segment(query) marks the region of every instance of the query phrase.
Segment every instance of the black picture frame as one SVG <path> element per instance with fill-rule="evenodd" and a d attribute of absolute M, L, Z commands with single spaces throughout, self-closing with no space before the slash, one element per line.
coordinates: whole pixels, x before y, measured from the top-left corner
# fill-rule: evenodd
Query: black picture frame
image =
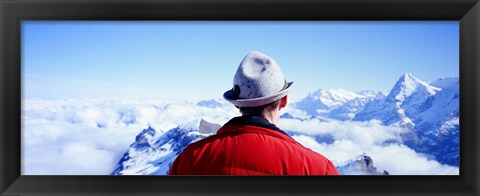
<path fill-rule="evenodd" d="M 248 194 L 261 195 L 479 195 L 480 136 L 479 131 L 480 49 L 480 4 L 478 0 L 299 0 L 141 0 L 112 0 L 0 0 L 0 27 L 1 33 L 0 64 L 0 195 L 178 195 L 244 195 Z M 218 20 L 227 21 L 250 20 L 396 20 L 454 20 L 460 22 L 460 149 L 460 176 L 333 176 L 326 177 L 316 176 L 267 176 L 263 177 L 257 176 L 24 176 L 20 175 L 21 131 L 21 39 L 20 24 L 22 20 Z"/>

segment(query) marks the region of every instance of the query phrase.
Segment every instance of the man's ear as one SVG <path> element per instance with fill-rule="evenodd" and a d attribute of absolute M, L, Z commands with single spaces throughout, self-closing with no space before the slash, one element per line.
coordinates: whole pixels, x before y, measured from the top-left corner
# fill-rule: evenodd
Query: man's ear
<path fill-rule="evenodd" d="M 288 96 L 287 95 L 285 96 L 281 99 L 280 108 L 282 108 L 286 107 L 287 103 L 287 100 Z"/>

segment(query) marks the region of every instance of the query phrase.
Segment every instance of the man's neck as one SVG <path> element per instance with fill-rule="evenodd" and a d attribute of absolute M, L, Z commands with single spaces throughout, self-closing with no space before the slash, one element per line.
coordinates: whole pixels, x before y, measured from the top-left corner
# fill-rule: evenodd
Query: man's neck
<path fill-rule="evenodd" d="M 262 114 L 262 117 L 269 121 L 272 124 L 276 124 L 278 121 L 278 116 L 277 112 L 270 112 Z"/>

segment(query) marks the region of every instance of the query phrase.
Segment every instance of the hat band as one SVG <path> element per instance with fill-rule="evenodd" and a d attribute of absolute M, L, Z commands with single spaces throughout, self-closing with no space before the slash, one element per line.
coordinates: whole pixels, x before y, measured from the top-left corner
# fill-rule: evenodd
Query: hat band
<path fill-rule="evenodd" d="M 232 90 L 233 93 L 231 97 L 235 99 L 241 100 L 244 99 L 251 99 L 249 98 L 244 98 L 239 96 L 240 94 L 240 89 L 238 85 L 234 85 L 234 86 Z M 284 85 L 280 91 L 277 92 L 279 92 L 285 90 L 288 86 L 288 84 L 286 80 L 284 80 Z"/>

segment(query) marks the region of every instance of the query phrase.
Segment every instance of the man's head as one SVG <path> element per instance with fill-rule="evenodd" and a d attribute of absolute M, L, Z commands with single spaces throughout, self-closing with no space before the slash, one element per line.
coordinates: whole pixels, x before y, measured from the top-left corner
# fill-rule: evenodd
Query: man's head
<path fill-rule="evenodd" d="M 293 82 L 289 82 L 287 83 L 279 66 L 274 60 L 266 55 L 256 51 L 251 51 L 241 62 L 234 77 L 233 85 L 232 89 L 224 93 L 224 98 L 239 108 L 243 115 L 258 115 L 265 114 L 265 112 L 275 112 L 286 106 L 287 94 Z"/>
<path fill-rule="evenodd" d="M 265 105 L 254 107 L 240 107 L 236 106 L 240 111 L 243 115 L 263 116 L 264 117 L 272 123 L 274 124 L 278 121 L 280 114 L 280 110 L 285 107 L 286 107 L 287 101 L 287 95 L 279 100 L 273 102 Z"/>

